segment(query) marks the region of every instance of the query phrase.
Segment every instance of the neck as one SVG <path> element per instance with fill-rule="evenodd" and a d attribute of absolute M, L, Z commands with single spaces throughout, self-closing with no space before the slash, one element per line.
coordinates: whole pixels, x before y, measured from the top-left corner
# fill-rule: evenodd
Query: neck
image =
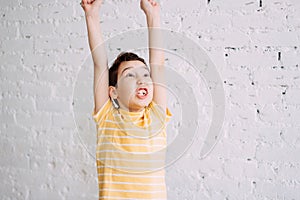
<path fill-rule="evenodd" d="M 145 107 L 136 108 L 132 108 L 122 107 L 120 104 L 120 108 L 127 111 L 132 112 L 139 112 L 143 110 L 144 108 Z"/>
<path fill-rule="evenodd" d="M 120 108 L 129 112 L 139 112 L 144 110 L 144 107 L 127 107 L 124 105 L 119 101 Z"/>

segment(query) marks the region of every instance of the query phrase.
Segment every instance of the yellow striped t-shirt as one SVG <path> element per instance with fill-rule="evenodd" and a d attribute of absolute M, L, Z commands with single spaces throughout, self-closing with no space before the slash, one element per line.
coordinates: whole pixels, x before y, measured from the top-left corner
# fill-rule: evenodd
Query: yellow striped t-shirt
<path fill-rule="evenodd" d="M 167 196 L 165 182 L 165 172 L 164 167 L 165 163 L 166 143 L 166 125 L 172 115 L 167 107 L 165 111 L 153 101 L 140 112 L 130 112 L 120 108 L 118 110 L 114 108 L 110 98 L 96 114 L 93 110 L 93 119 L 95 120 L 97 128 L 97 145 L 96 152 L 99 190 L 99 199 L 104 200 L 139 199 L 137 200 L 152 199 L 161 199 L 166 200 Z"/>

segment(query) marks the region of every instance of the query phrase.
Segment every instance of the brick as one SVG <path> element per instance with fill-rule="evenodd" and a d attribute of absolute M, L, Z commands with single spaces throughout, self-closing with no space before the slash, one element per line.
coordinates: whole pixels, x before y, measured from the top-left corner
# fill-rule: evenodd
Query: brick
<path fill-rule="evenodd" d="M 35 97 L 33 96 L 44 97 L 50 97 L 52 92 L 52 90 L 50 86 L 46 85 L 40 85 L 37 83 L 25 83 L 20 85 L 21 90 L 21 94 L 24 96 L 30 96 Z"/>
<path fill-rule="evenodd" d="M 1 24 L 0 34 L 3 39 L 5 38 L 6 39 L 11 39 L 16 37 L 17 35 L 17 29 L 18 27 L 14 24 L 9 24 L 11 25 L 2 26 Z M 3 17 L 3 14 L 2 15 Z"/>
<path fill-rule="evenodd" d="M 222 197 L 223 196 L 228 196 L 228 198 L 234 198 L 232 199 L 238 198 L 239 188 L 237 182 L 234 181 L 234 180 L 226 178 L 221 178 L 210 176 L 209 176 L 205 178 L 205 185 L 212 191 L 214 191 L 214 193 L 220 193 Z"/>
<path fill-rule="evenodd" d="M 12 96 L 10 97 L 6 97 L 2 99 L 2 103 L 3 101 L 6 108 L 7 106 L 9 109 L 20 110 L 18 109 L 23 110 L 31 112 L 33 112 L 35 111 L 34 104 L 34 100 L 30 98 L 26 99 L 27 98 L 19 98 Z"/>
<path fill-rule="evenodd" d="M 256 111 L 254 106 L 252 105 L 243 105 L 242 102 L 237 102 L 239 103 L 233 103 L 229 106 L 228 107 L 228 118 L 231 119 L 236 119 L 240 121 L 243 121 L 244 123 L 248 121 L 254 121 L 255 119 L 255 111 Z"/>
<path fill-rule="evenodd" d="M 252 43 L 255 45 L 262 46 L 294 46 L 297 41 L 299 42 L 297 32 L 269 32 L 265 33 L 255 33 L 251 34 Z"/>
<path fill-rule="evenodd" d="M 55 3 L 50 1 L 44 0 L 22 0 L 22 5 L 25 6 L 33 6 L 35 7 L 41 5 L 45 6 L 49 6 L 54 4 Z"/>
<path fill-rule="evenodd" d="M 271 182 L 261 181 L 257 181 L 256 184 L 256 192 L 260 194 L 262 194 L 263 193 L 265 198 L 269 198 L 274 199 L 274 198 L 285 199 L 296 199 L 298 196 L 300 192 L 299 193 L 299 188 L 295 187 L 291 187 L 283 185 L 283 184 Z"/>
<path fill-rule="evenodd" d="M 299 162 L 299 156 L 297 156 L 297 152 L 299 152 L 299 146 L 298 148 L 288 147 L 281 147 L 275 146 L 271 147 L 265 146 L 261 146 L 263 147 L 258 148 L 256 154 L 256 158 L 259 160 L 269 161 L 278 162 Z"/>
<path fill-rule="evenodd" d="M 26 52 L 24 55 L 23 61 L 25 66 L 30 66 L 30 67 L 34 66 L 38 66 L 40 68 L 45 68 L 45 66 L 49 66 L 48 67 L 55 65 L 56 61 L 56 56 L 52 53 L 49 52 L 41 53 Z"/>
<path fill-rule="evenodd" d="M 1 112 L 0 117 L 0 121 L 4 124 L 15 124 L 14 114 L 6 112 Z"/>
<path fill-rule="evenodd" d="M 50 6 L 40 7 L 38 13 L 38 17 L 41 19 L 65 19 L 72 18 L 73 16 L 73 7 L 69 6 L 66 7 L 61 5 L 54 5 Z"/>
<path fill-rule="evenodd" d="M 16 8 L 12 10 L 12 9 L 6 11 L 5 14 L 5 20 L 10 21 L 33 21 L 37 19 L 37 12 L 35 10 L 26 8 L 18 7 L 16 7 Z"/>
<path fill-rule="evenodd" d="M 66 82 L 66 77 L 68 74 L 69 73 L 56 71 L 50 70 L 48 71 L 42 71 L 37 74 L 37 76 L 38 80 L 48 82 L 52 84 L 54 83 L 57 84 L 62 84 Z M 54 88 L 51 88 L 51 92 L 53 89 Z M 48 93 L 51 94 L 51 93 L 52 92 Z"/>
<path fill-rule="evenodd" d="M 269 69 L 273 66 L 278 64 L 277 57 L 276 57 L 278 52 L 274 49 L 270 48 L 261 49 L 251 48 L 247 49 L 239 48 L 239 46 L 231 45 L 229 44 L 228 46 L 224 47 L 224 54 L 227 54 L 226 61 L 227 65 L 226 70 L 226 75 L 233 74 L 234 74 L 234 69 L 236 73 L 239 70 L 241 70 L 255 73 L 257 70 L 261 68 L 262 70 Z"/>
<path fill-rule="evenodd" d="M 73 86 L 68 86 L 58 85 L 60 86 L 55 86 L 54 91 L 54 97 L 58 97 L 67 98 L 71 97 L 73 93 Z"/>
<path fill-rule="evenodd" d="M 86 34 L 87 36 L 87 29 L 82 27 L 85 27 L 86 25 L 84 20 L 80 20 L 80 21 L 63 22 L 59 22 L 57 26 L 55 28 L 56 31 L 55 32 L 59 35 L 75 35 L 75 36 L 78 40 L 78 36 L 85 36 L 84 38 L 80 39 L 80 41 L 83 40 L 87 41 Z M 72 40 L 72 44 L 77 41 L 74 40 L 76 39 Z"/>
<path fill-rule="evenodd" d="M 50 128 L 51 123 L 51 119 L 49 114 L 47 114 L 44 112 L 38 112 L 26 114 L 22 112 L 17 112 L 16 115 L 16 123 L 20 125 L 24 126 L 28 128 L 42 129 L 46 129 Z M 38 122 L 40 123 L 37 123 Z"/>
<path fill-rule="evenodd" d="M 97 198 L 98 194 L 94 194 L 97 193 L 98 188 L 92 185 L 93 183 L 86 184 L 86 182 L 80 181 L 72 181 L 64 179 L 61 177 L 57 177 L 53 179 L 55 184 L 61 187 L 58 189 L 64 188 L 64 190 L 63 190 L 66 196 L 66 197 L 70 198 L 71 197 L 88 199 L 92 199 L 91 197 Z"/>
<path fill-rule="evenodd" d="M 299 124 L 299 118 L 295 117 L 298 116 L 299 116 L 300 112 L 299 109 L 294 106 L 290 106 L 286 108 L 285 109 L 282 105 L 280 108 L 276 108 L 276 106 L 268 105 L 266 105 L 262 107 L 259 112 L 260 112 L 257 116 L 257 118 L 259 121 L 276 124 L 282 123 L 284 120 L 285 124 Z"/>
<path fill-rule="evenodd" d="M 298 169 L 299 168 L 299 164 L 297 163 L 285 163 L 281 165 L 280 165 L 273 170 L 276 170 L 277 174 L 276 174 L 279 179 L 286 180 L 287 182 L 290 181 L 296 181 L 300 179 L 300 173 Z"/>
<path fill-rule="evenodd" d="M 178 1 L 178 4 L 173 4 L 172 1 L 161 1 L 161 2 L 163 9 L 164 13 L 172 11 L 190 13 L 188 12 L 194 11 L 198 11 L 202 8 L 201 3 L 205 3 L 204 2 L 203 0 L 198 1 L 194 0 L 192 0 L 185 3 L 181 1 Z"/>
<path fill-rule="evenodd" d="M 87 64 L 85 61 L 87 55 L 82 55 L 82 53 L 69 52 L 66 52 L 62 53 L 57 53 L 56 57 L 57 63 L 64 65 L 70 66 L 74 66 L 71 68 L 77 72 L 78 68 L 82 66 Z M 72 44 L 71 48 L 74 49 L 79 49 L 84 47 L 86 41 L 83 41 L 79 39 L 77 39 L 77 44 L 82 43 L 82 44 L 77 46 L 76 43 L 71 42 Z M 88 66 L 93 67 L 93 65 L 86 65 Z M 72 40 L 73 41 L 76 39 Z"/>
<path fill-rule="evenodd" d="M 16 139 L 16 138 L 25 140 L 25 138 L 26 140 L 30 131 L 26 130 L 26 127 L 19 126 L 18 124 L 14 123 L 6 123 L 4 128 L 1 129 L 2 135 L 2 139 L 5 138 Z M 14 121 L 9 121 L 12 122 Z"/>
<path fill-rule="evenodd" d="M 13 80 L 15 79 L 19 81 L 32 81 L 34 78 L 34 74 L 32 72 L 26 71 L 22 69 L 15 70 L 11 70 L 8 66 L 7 70 L 2 70 L 2 74 L 0 76 L 2 80 Z"/>
<path fill-rule="evenodd" d="M 1 167 L 8 167 L 6 168 L 12 167 L 18 169 L 29 169 L 28 160 L 28 159 L 25 155 L 21 154 L 15 154 L 17 153 L 12 154 L 8 152 L 6 153 L 9 153 L 2 156 L 0 161 Z"/>
<path fill-rule="evenodd" d="M 11 39 L 9 40 L 4 40 L 2 43 L 2 49 L 6 51 L 4 52 L 19 52 L 32 51 L 33 49 L 33 40 L 31 39 Z"/>
<path fill-rule="evenodd" d="M 15 7 L 19 5 L 18 1 L 2 1 L 1 4 L 2 8 L 13 7 Z"/>
<path fill-rule="evenodd" d="M 51 36 L 54 32 L 54 25 L 50 23 L 36 23 L 32 24 L 25 24 L 21 25 L 20 30 L 21 35 L 25 37 L 29 37 L 27 36 L 34 37 L 40 37 Z"/>
<path fill-rule="evenodd" d="M 86 39 L 82 38 L 74 37 L 70 37 L 70 48 L 83 51 L 84 50 L 85 50 L 89 49 L 88 44 Z"/>
<path fill-rule="evenodd" d="M 59 199 L 61 198 L 60 194 L 56 191 L 50 189 L 44 188 L 46 189 L 42 188 L 44 189 L 39 189 L 32 191 L 31 195 L 31 199 L 33 200 L 44 199 L 50 198 L 48 199 Z"/>
<path fill-rule="evenodd" d="M 284 89 L 278 88 L 272 87 L 274 88 L 267 88 L 269 89 L 261 88 L 257 91 L 257 97 L 258 97 L 255 102 L 260 105 L 269 104 L 280 104 L 282 99 L 282 94 L 283 90 Z"/>
<path fill-rule="evenodd" d="M 62 112 L 62 113 L 70 111 L 71 107 L 71 105 L 70 101 L 54 99 L 39 99 L 36 101 L 37 109 L 38 111 L 55 112 Z"/>
<path fill-rule="evenodd" d="M 299 127 L 293 126 L 295 127 L 285 127 L 281 129 L 279 133 L 279 138 L 280 136 L 281 141 L 283 141 L 287 144 L 291 145 L 292 146 L 299 147 L 300 143 L 300 137 L 299 133 L 300 131 L 300 127 Z"/>
<path fill-rule="evenodd" d="M 253 76 L 254 76 L 254 82 L 259 85 L 264 86 L 268 85 L 271 86 L 282 86 L 286 85 L 286 81 L 289 80 L 291 80 L 292 84 L 299 82 L 300 81 L 296 78 L 300 76 L 299 75 L 298 73 L 295 74 L 290 72 L 286 70 L 285 71 L 281 71 L 269 69 L 264 69 L 266 70 L 261 69 L 257 71 L 256 71 Z"/>
<path fill-rule="evenodd" d="M 213 156 L 216 156 L 224 159 L 228 159 L 229 157 L 232 159 L 236 159 L 234 158 L 245 160 L 248 158 L 254 157 L 255 153 L 255 143 L 252 141 L 244 141 L 242 140 L 240 141 L 232 139 L 223 139 L 217 143 L 213 150 L 214 154 Z"/>
<path fill-rule="evenodd" d="M 287 90 L 284 95 L 285 96 L 285 100 L 287 104 L 298 105 L 300 104 L 300 89 L 287 89 Z"/>
<path fill-rule="evenodd" d="M 243 161 L 236 159 L 230 159 L 232 160 L 225 161 L 224 166 L 224 173 L 228 176 L 235 179 L 243 179 L 244 177 L 244 168 L 247 167 L 247 163 L 244 161 Z"/>
<path fill-rule="evenodd" d="M 300 146 L 299 129 L 299 91 L 300 87 L 299 60 L 300 53 L 299 38 L 299 1 L 293 0 L 286 2 L 282 0 L 256 1 L 243 0 L 213 1 L 198 0 L 184 1 L 163 0 L 162 5 L 162 25 L 170 31 L 178 31 L 183 37 L 189 39 L 207 54 L 219 72 L 225 92 L 226 110 L 225 122 L 216 145 L 206 158 L 200 158 L 201 148 L 212 118 L 211 96 L 205 78 L 188 68 L 188 63 L 201 56 L 203 62 L 198 65 L 206 65 L 205 56 L 196 54 L 188 61 L 183 60 L 181 53 L 192 49 L 181 49 L 183 41 L 166 41 L 169 47 L 178 43 L 179 49 L 166 53 L 166 65 L 173 73 L 169 76 L 171 89 L 175 94 L 170 94 L 170 106 L 177 121 L 181 117 L 174 96 L 190 94 L 180 89 L 183 82 L 173 77 L 174 72 L 184 78 L 194 91 L 199 103 L 198 138 L 182 156 L 168 167 L 166 176 L 169 199 L 245 199 L 249 200 L 272 199 L 296 199 L 300 196 L 299 173 L 300 169 L 299 150 Z M 78 2 L 69 0 L 61 2 L 40 0 L 3 1 L 0 13 L 0 103 L 1 109 L 0 144 L 2 148 L 0 163 L 0 178 L 3 183 L 0 187 L 1 199 L 96 199 L 98 195 L 97 176 L 95 158 L 96 127 L 91 117 L 91 113 L 93 105 L 92 90 L 93 67 L 90 55 L 84 13 Z M 110 63 L 120 51 L 119 46 L 134 48 L 139 38 L 146 48 L 147 40 L 135 33 L 124 39 L 125 31 L 146 27 L 146 21 L 137 1 L 126 0 L 106 2 L 102 5 L 99 19 L 101 23 L 105 40 L 109 39 L 111 45 L 107 47 Z M 168 135 L 174 139 L 179 130 L 176 121 L 168 129 Z M 196 103 L 185 97 L 182 106 L 191 106 Z M 134 49 L 147 59 L 148 51 Z M 110 39 L 120 33 L 121 37 Z"/>
<path fill-rule="evenodd" d="M 5 54 L 0 55 L 1 64 L 0 65 L 5 67 L 6 68 L 15 69 L 16 67 L 14 66 L 18 66 L 21 65 L 22 61 L 21 55 L 20 54 L 16 54 L 12 55 L 13 54 L 7 54 L 7 52 L 5 52 Z M 1 74 L 4 74 L 2 71 Z"/>
<path fill-rule="evenodd" d="M 61 38 L 55 37 L 57 38 L 50 37 L 48 38 L 42 38 L 36 39 L 35 48 L 35 49 L 39 49 L 37 50 L 41 51 L 58 50 L 63 51 L 61 50 L 65 50 L 69 48 L 69 44 L 67 43 L 65 38 Z"/>
<path fill-rule="evenodd" d="M 267 179 L 271 180 L 275 178 L 276 175 L 275 175 L 271 169 L 271 167 L 265 164 L 260 164 L 259 166 L 256 161 L 254 162 L 251 161 L 243 168 L 244 178 L 252 182 L 252 181 L 259 180 Z"/>

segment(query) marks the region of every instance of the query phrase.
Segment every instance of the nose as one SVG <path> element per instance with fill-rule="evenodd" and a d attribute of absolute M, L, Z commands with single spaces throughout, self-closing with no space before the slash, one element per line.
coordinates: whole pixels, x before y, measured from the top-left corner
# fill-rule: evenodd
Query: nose
<path fill-rule="evenodd" d="M 140 84 L 138 85 L 143 84 L 145 83 L 145 80 L 144 80 L 140 78 L 140 79 L 137 80 L 137 84 Z"/>

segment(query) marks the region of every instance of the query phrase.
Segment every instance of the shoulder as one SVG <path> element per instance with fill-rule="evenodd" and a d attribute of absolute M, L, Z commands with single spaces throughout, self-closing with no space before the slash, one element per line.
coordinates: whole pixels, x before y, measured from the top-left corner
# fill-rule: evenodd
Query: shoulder
<path fill-rule="evenodd" d="M 168 107 L 165 108 L 167 109 L 165 109 L 154 101 L 152 101 L 148 106 L 147 108 L 151 111 L 153 112 L 161 118 L 165 119 L 166 123 L 167 122 L 171 119 L 172 115 L 172 114 Z"/>
<path fill-rule="evenodd" d="M 109 113 L 112 108 L 113 108 L 112 103 L 110 99 L 108 99 L 101 108 L 97 111 L 94 109 L 92 113 L 92 116 L 94 120 L 97 124 L 105 118 Z"/>

